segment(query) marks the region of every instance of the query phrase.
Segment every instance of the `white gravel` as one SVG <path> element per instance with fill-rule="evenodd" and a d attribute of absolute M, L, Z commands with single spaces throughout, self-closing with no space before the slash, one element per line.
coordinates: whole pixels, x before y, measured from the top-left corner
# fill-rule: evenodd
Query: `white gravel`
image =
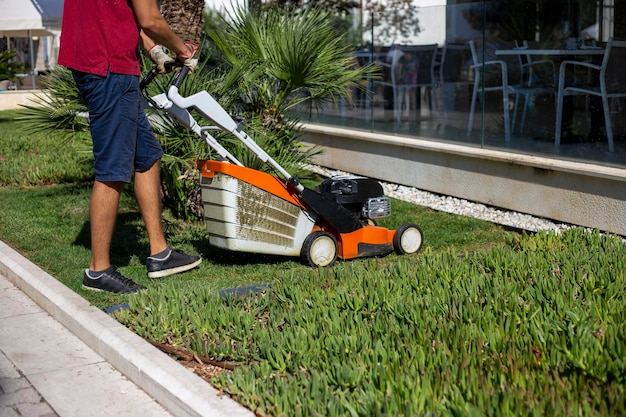
<path fill-rule="evenodd" d="M 524 230 L 535 232 L 545 230 L 552 230 L 560 232 L 573 226 L 564 224 L 513 211 L 508 211 L 458 198 L 436 194 L 411 187 L 379 181 L 383 187 L 385 195 L 404 201 L 427 207 L 436 210 L 476 218 L 498 224 Z M 329 177 L 340 175 L 353 175 L 348 173 L 317 166 L 308 166 L 312 171 L 324 176 Z"/>

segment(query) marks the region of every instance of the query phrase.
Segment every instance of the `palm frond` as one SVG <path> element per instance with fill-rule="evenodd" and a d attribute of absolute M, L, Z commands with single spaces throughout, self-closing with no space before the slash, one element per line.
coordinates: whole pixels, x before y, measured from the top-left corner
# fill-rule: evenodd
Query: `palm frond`
<path fill-rule="evenodd" d="M 311 8 L 297 13 L 274 8 L 264 12 L 248 13 L 240 9 L 231 15 L 228 21 L 209 34 L 217 49 L 222 52 L 242 88 L 253 102 L 262 108 L 275 108 L 280 114 L 305 101 L 321 102 L 332 101 L 348 95 L 349 87 L 357 86 L 359 81 L 373 76 L 376 70 L 374 66 L 355 68 L 344 36 L 337 31 L 329 14 L 320 9 Z M 233 79 L 232 84 L 238 85 Z"/>
<path fill-rule="evenodd" d="M 36 133 L 54 130 L 70 137 L 83 136 L 89 130 L 89 123 L 87 117 L 87 108 L 73 80 L 70 71 L 63 67 L 58 66 L 43 80 L 41 92 L 36 94 L 31 104 L 23 105 L 18 118 L 26 132 Z"/>

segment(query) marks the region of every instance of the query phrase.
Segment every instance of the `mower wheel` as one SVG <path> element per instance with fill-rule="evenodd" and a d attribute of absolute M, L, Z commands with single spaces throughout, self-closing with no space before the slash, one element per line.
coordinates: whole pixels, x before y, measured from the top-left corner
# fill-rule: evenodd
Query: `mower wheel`
<path fill-rule="evenodd" d="M 417 253 L 421 248 L 424 240 L 422 231 L 419 226 L 412 224 L 404 224 L 397 228 L 393 237 L 393 247 L 397 254 L 408 254 Z"/>
<path fill-rule="evenodd" d="M 336 261 L 338 254 L 337 240 L 332 234 L 322 231 L 317 231 L 308 235 L 305 239 L 303 243 L 300 256 L 303 263 L 312 267 L 321 267 L 332 266 Z"/>

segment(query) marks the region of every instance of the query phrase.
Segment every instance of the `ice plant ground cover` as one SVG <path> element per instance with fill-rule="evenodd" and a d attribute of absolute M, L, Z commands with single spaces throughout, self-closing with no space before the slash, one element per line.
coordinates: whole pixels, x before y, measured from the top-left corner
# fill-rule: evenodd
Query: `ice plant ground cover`
<path fill-rule="evenodd" d="M 233 365 L 236 370 L 221 373 L 210 382 L 260 415 L 315 416 L 484 415 L 488 416 L 551 415 L 626 415 L 626 345 L 626 262 L 623 239 L 573 228 L 562 233 L 547 232 L 510 238 L 506 245 L 465 256 L 453 250 L 413 257 L 399 257 L 391 263 L 372 260 L 340 264 L 330 269 L 307 269 L 285 274 L 273 282 L 271 289 L 244 297 L 222 297 L 202 288 L 189 292 L 170 285 L 132 297 L 129 308 L 117 317 L 140 336 Z"/>

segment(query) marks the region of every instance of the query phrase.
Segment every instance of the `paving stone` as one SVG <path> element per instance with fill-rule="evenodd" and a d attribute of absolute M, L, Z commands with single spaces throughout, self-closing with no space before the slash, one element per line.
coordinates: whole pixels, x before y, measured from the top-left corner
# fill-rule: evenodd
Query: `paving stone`
<path fill-rule="evenodd" d="M 0 412 L 2 416 L 3 417 L 23 417 L 18 414 L 18 411 L 12 408 L 5 408 L 0 406 Z"/>
<path fill-rule="evenodd" d="M 24 377 L 12 378 L 6 378 L 0 377 L 0 390 L 5 394 L 9 394 L 17 392 L 18 390 L 26 388 L 30 386 L 29 382 Z"/>
<path fill-rule="evenodd" d="M 0 241 L 0 380 L 0 417 L 173 417 L 171 413 L 132 380 L 125 376 L 79 338 L 102 338 L 104 345 L 100 348 L 120 362 L 122 367 L 153 392 L 163 392 L 162 403 L 176 410 L 176 415 L 187 412 L 226 417 L 253 416 L 249 411 L 233 401 L 221 398 L 200 379 L 145 343 L 128 331 L 111 343 L 104 343 L 110 328 L 118 329 L 122 326 L 72 292 Z M 3 272 L 5 267 L 12 273 L 20 274 L 19 281 L 33 298 L 10 284 Z M 66 320 L 67 328 L 53 317 L 63 318 L 70 314 L 81 317 L 78 321 Z M 171 371 L 173 391 L 160 385 L 161 381 L 170 376 Z M 119 360 L 126 355 L 127 350 L 131 353 L 127 364 Z M 39 302 L 51 311 L 48 313 L 32 300 Z M 183 396 L 181 400 L 173 395 Z"/>
<path fill-rule="evenodd" d="M 40 402 L 35 404 L 19 404 L 17 407 L 19 414 L 24 417 L 53 417 L 58 416 L 46 402 Z"/>
<path fill-rule="evenodd" d="M 5 394 L 0 398 L 0 406 L 12 406 L 23 403 L 37 403 L 43 400 L 41 396 L 33 387 L 29 386 L 28 387 L 20 389 L 14 392 Z"/>

